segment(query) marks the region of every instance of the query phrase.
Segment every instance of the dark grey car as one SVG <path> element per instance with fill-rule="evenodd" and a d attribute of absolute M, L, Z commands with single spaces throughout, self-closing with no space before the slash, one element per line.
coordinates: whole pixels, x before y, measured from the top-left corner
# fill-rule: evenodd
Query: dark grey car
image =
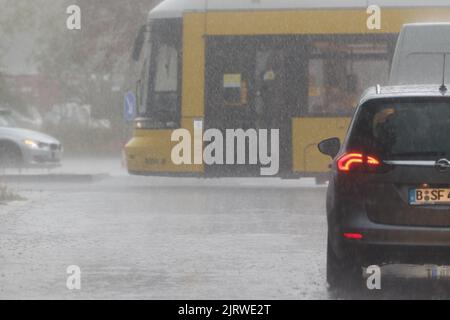
<path fill-rule="evenodd" d="M 319 150 L 333 158 L 332 169 L 327 197 L 328 233 L 327 278 L 331 287 L 339 286 L 362 277 L 362 266 L 391 263 L 450 264 L 450 95 L 437 86 L 380 87 L 369 90 L 362 99 L 358 107 L 346 138 L 342 145 L 337 137 L 320 142 Z"/>

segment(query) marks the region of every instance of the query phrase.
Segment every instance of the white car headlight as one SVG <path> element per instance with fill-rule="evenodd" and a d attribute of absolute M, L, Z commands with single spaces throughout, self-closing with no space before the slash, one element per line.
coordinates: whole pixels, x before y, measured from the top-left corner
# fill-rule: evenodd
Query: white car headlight
<path fill-rule="evenodd" d="M 23 141 L 25 145 L 26 145 L 32 149 L 39 149 L 39 142 L 29 139 L 27 139 Z"/>

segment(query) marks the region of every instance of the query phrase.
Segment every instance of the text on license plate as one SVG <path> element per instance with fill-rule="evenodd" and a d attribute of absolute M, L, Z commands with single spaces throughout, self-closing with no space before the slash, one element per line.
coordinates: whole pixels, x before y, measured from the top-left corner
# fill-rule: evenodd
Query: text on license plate
<path fill-rule="evenodd" d="M 411 189 L 409 193 L 409 201 L 411 205 L 429 205 L 446 204 L 450 204 L 450 189 L 427 188 L 425 189 Z"/>

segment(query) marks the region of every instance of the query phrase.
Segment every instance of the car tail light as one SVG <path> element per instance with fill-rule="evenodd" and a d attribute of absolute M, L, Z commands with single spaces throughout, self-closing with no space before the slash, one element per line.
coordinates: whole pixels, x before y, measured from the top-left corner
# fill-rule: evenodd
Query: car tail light
<path fill-rule="evenodd" d="M 347 239 L 352 240 L 361 240 L 363 237 L 363 235 L 359 233 L 344 233 L 344 237 Z"/>
<path fill-rule="evenodd" d="M 380 161 L 376 158 L 371 156 L 368 156 L 367 159 L 367 164 L 371 166 L 378 166 L 380 165 Z"/>
<path fill-rule="evenodd" d="M 361 153 L 347 153 L 339 158 L 337 162 L 338 170 L 342 172 L 349 172 L 356 169 L 375 168 L 379 167 L 382 163 L 374 156 L 368 156 Z"/>
<path fill-rule="evenodd" d="M 363 164 L 363 155 L 359 153 L 350 153 L 343 155 L 338 161 L 338 169 L 341 171 L 350 171 L 352 167 L 358 165 Z"/>

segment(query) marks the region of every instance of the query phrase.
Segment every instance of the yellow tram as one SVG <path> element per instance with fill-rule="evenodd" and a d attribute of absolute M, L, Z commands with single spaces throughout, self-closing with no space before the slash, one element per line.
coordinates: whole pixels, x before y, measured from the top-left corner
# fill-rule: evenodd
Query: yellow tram
<path fill-rule="evenodd" d="M 248 176 L 258 175 L 258 171 L 249 166 L 190 164 L 174 164 L 171 158 L 175 142 L 171 137 L 175 129 L 184 128 L 194 133 L 195 128 L 225 130 L 231 128 L 279 129 L 279 176 L 286 177 L 306 176 L 321 177 L 327 172 L 330 159 L 319 153 L 317 143 L 323 139 L 332 136 L 343 138 L 360 95 L 368 87 L 387 82 L 398 33 L 404 23 L 439 21 L 450 21 L 450 5 L 443 5 L 443 1 L 428 1 L 426 5 L 418 6 L 416 1 L 378 1 L 375 7 L 366 1 L 352 0 L 339 1 L 249 0 L 165 0 L 150 12 L 147 26 L 139 38 L 146 40 L 142 50 L 137 44 L 141 74 L 137 89 L 138 107 L 133 136 L 125 148 L 127 166 L 130 173 L 141 175 Z"/>

